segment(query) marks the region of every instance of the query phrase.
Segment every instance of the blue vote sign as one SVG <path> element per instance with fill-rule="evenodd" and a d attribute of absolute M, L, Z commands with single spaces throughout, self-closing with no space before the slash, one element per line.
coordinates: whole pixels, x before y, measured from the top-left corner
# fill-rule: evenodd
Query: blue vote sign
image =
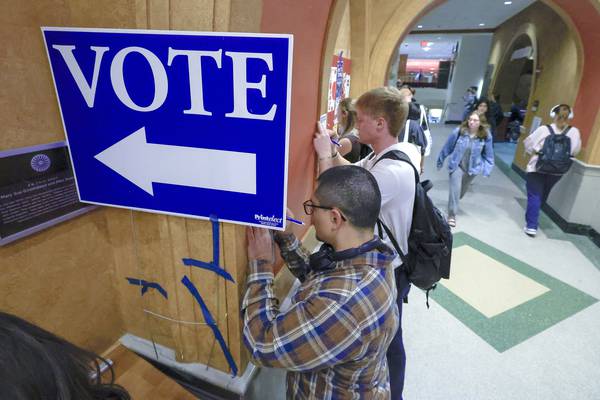
<path fill-rule="evenodd" d="M 285 213 L 293 40 L 292 35 L 102 29 L 42 28 L 81 202 L 204 219 L 214 216 L 222 221 L 281 229 L 285 228 Z"/>

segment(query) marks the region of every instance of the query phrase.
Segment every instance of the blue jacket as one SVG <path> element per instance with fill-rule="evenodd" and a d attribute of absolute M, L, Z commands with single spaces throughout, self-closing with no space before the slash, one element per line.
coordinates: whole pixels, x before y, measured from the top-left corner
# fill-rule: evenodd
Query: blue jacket
<path fill-rule="evenodd" d="M 494 157 L 492 141 L 492 136 L 488 133 L 487 139 L 474 140 L 469 161 L 468 175 L 478 175 L 489 176 L 494 166 Z M 469 136 L 465 134 L 461 136 L 456 140 L 461 128 L 456 128 L 449 136 L 437 159 L 437 168 L 441 169 L 446 158 L 449 157 L 448 162 L 448 169 L 450 173 L 454 171 L 458 167 L 466 149 L 470 142 Z"/>

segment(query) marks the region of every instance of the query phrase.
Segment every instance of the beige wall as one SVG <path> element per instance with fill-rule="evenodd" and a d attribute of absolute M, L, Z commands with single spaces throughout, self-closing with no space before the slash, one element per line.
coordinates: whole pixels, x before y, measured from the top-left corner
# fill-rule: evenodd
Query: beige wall
<path fill-rule="evenodd" d="M 101 352 L 114 342 L 124 330 L 124 324 L 118 305 L 118 293 L 115 288 L 114 259 L 108 232 L 107 210 L 101 209 L 30 237 L 0 248 L 0 309 L 22 316 L 79 344 Z M 85 2 L 72 2 L 67 5 L 61 2 L 49 1 L 24 2 L 12 1 L 2 14 L 0 26 L 0 37 L 3 44 L 0 66 L 0 77 L 2 88 L 0 111 L 3 133 L 0 137 L 0 150 L 65 140 L 41 33 L 40 26 L 81 26 L 134 27 L 136 23 L 135 1 L 106 1 L 104 6 L 115 11 L 108 13 Z"/>
<path fill-rule="evenodd" d="M 236 284 L 225 282 L 213 273 L 182 265 L 181 258 L 188 257 L 204 261 L 212 261 L 212 232 L 210 222 L 107 208 L 101 209 L 0 248 L 0 308 L 24 317 L 92 350 L 102 352 L 126 331 L 173 348 L 180 361 L 198 361 L 227 372 L 227 363 L 197 305 L 180 281 L 184 274 L 189 276 L 202 294 L 229 347 L 242 374 L 249 357 L 242 343 L 240 309 L 247 267 L 245 229 L 231 224 L 220 224 L 221 264 L 235 278 Z M 0 150 L 62 140 L 64 135 L 39 26 L 60 26 L 284 33 L 294 34 L 294 56 L 288 187 L 288 206 L 300 216 L 301 204 L 311 193 L 314 180 L 314 157 L 312 151 L 312 137 L 318 117 L 318 104 L 327 21 L 332 11 L 332 0 L 321 0 L 308 4 L 290 0 L 164 0 L 63 1 L 42 0 L 34 2 L 14 2 L 1 18 L 0 33 L 4 47 L 1 57 L 0 78 L 5 89 L 0 96 L 0 113 L 6 133 L 0 137 Z M 169 293 L 168 301 L 153 290 L 140 297 L 140 288 L 127 284 L 126 276 L 159 282 Z M 349 47 L 349 14 L 342 5 L 338 9 L 344 32 L 331 41 L 329 55 L 333 54 L 339 36 L 339 46 Z M 162 319 L 143 310 L 191 323 L 187 324 Z"/>
<path fill-rule="evenodd" d="M 0 308 L 30 320 L 78 344 L 99 352 L 104 351 L 126 331 L 174 348 L 180 360 L 202 362 L 228 372 L 227 363 L 208 326 L 181 324 L 146 315 L 144 309 L 178 320 L 204 323 L 201 312 L 180 280 L 186 273 L 198 288 L 217 322 L 241 371 L 246 364 L 247 356 L 242 345 L 239 312 L 246 268 L 244 228 L 221 223 L 221 262 L 239 284 L 225 283 L 212 273 L 182 266 L 181 258 L 188 257 L 208 261 L 212 260 L 212 236 L 210 222 L 104 208 L 93 212 L 0 248 Z M 208 31 L 260 31 L 262 0 L 146 0 L 62 1 L 40 0 L 33 2 L 12 2 L 2 15 L 0 35 L 3 45 L 0 68 L 0 81 L 4 89 L 0 98 L 0 111 L 4 133 L 0 138 L 0 150 L 65 140 L 40 27 L 45 26 L 170 29 Z M 140 288 L 127 284 L 126 276 L 160 282 L 170 294 L 168 302 L 152 289 L 141 298 Z"/>
<path fill-rule="evenodd" d="M 413 21 L 437 5 L 444 0 L 425 0 L 417 2 L 410 0 L 336 0 L 329 18 L 324 54 L 331 54 L 336 47 L 337 40 L 345 35 L 342 21 L 348 6 L 350 17 L 350 48 L 352 56 L 352 66 L 351 97 L 356 97 L 368 90 L 385 84 L 391 56 L 401 37 L 408 32 Z M 329 60 L 324 60 L 322 67 L 320 107 L 321 112 L 326 111 L 326 102 Z"/>
<path fill-rule="evenodd" d="M 336 40 L 333 55 L 338 55 L 340 51 L 344 51 L 344 57 L 350 59 L 351 59 L 351 30 L 350 11 L 350 7 L 348 3 L 344 2 L 344 10 L 343 14 Z"/>
<path fill-rule="evenodd" d="M 574 104 L 581 77 L 583 55 L 580 50 L 578 37 L 552 9 L 543 3 L 536 3 L 500 26 L 494 34 L 490 63 L 496 66 L 491 87 L 502 88 L 501 76 L 504 63 L 509 63 L 513 41 L 523 34 L 527 35 L 531 39 L 535 53 L 534 70 L 541 71 L 534 74 L 529 102 L 529 106 L 524 123 L 528 134 L 534 116 L 540 116 L 543 124 L 550 123 L 549 111 L 553 105 L 560 103 Z M 523 155 L 522 144 L 520 143 L 515 156 L 515 164 L 524 169 L 528 158 Z M 536 100 L 540 102 L 537 111 L 531 111 L 531 104 Z M 511 99 L 502 99 L 503 103 Z M 521 142 L 525 135 L 521 135 Z"/>

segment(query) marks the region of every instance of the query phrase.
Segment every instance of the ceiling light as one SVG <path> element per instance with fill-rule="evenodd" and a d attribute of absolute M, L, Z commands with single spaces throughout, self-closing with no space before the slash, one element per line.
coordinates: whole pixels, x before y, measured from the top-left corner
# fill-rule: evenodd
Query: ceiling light
<path fill-rule="evenodd" d="M 504 4 L 507 5 L 511 5 L 512 3 L 512 1 L 504 1 Z"/>
<path fill-rule="evenodd" d="M 428 51 L 432 48 L 428 47 L 424 47 L 423 49 L 424 51 Z"/>
<path fill-rule="evenodd" d="M 479 23 L 479 26 L 485 26 L 485 24 L 483 23 Z"/>
<path fill-rule="evenodd" d="M 419 29 L 424 27 L 422 26 L 424 25 L 418 25 L 417 28 L 419 28 Z"/>

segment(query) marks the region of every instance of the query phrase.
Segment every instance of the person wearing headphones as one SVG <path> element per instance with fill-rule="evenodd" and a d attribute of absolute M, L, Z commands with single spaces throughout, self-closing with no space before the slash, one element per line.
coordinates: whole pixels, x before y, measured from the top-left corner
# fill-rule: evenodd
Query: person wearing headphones
<path fill-rule="evenodd" d="M 244 343 L 250 352 L 252 362 L 258 365 L 287 369 L 287 397 L 325 399 L 359 398 L 386 399 L 391 396 L 386 351 L 399 325 L 399 315 L 395 300 L 396 294 L 391 263 L 397 255 L 373 233 L 381 205 L 381 194 L 374 176 L 364 168 L 351 165 L 328 168 L 318 177 L 316 189 L 309 200 L 303 203 L 305 214 L 311 215 L 317 238 L 324 243 L 317 252 L 309 256 L 289 227 L 283 232 L 274 232 L 273 236 L 264 228 L 247 228 L 249 267 L 246 291 L 242 306 Z M 273 238 L 290 270 L 302 282 L 292 298 L 290 309 L 282 313 L 273 291 Z"/>
<path fill-rule="evenodd" d="M 547 199 L 551 190 L 570 166 L 570 157 L 575 156 L 581 150 L 581 141 L 579 129 L 568 125 L 568 120 L 572 119 L 574 114 L 570 104 L 559 104 L 551 108 L 550 114 L 553 124 L 540 126 L 524 140 L 525 151 L 532 155 L 526 167 L 527 208 L 525 218 L 527 222 L 523 232 L 532 238 L 536 236 L 538 227 L 539 211 Z M 565 153 L 560 161 L 562 148 Z M 552 152 L 543 149 L 550 149 L 551 145 Z"/>

